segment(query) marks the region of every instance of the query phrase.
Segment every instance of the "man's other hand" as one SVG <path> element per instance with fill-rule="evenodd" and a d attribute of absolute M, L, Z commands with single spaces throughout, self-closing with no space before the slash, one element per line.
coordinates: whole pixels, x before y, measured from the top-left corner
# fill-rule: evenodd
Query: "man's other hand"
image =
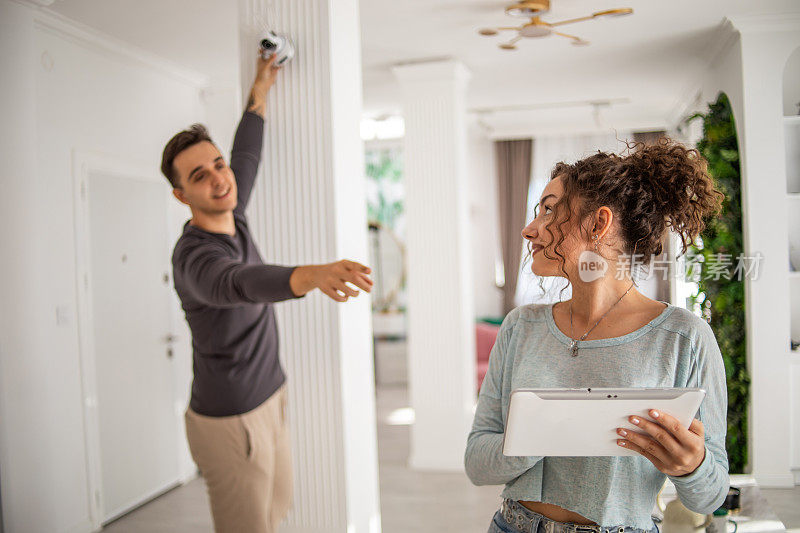
<path fill-rule="evenodd" d="M 290 277 L 290 288 L 296 296 L 301 296 L 316 288 L 337 302 L 345 302 L 351 297 L 356 297 L 359 293 L 358 289 L 371 292 L 373 282 L 369 276 L 371 268 L 356 262 L 347 260 L 341 260 L 336 262 L 322 265 L 313 265 L 297 267 Z"/>

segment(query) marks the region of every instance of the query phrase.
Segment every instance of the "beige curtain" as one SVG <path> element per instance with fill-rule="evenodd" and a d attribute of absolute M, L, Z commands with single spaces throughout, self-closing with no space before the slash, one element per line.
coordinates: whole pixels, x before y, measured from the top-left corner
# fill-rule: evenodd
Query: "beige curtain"
<path fill-rule="evenodd" d="M 670 264 L 670 272 L 665 276 L 663 272 L 659 270 L 654 271 L 654 275 L 656 282 L 656 298 L 661 301 L 669 301 L 670 297 L 670 284 L 673 277 L 672 264 Z M 651 145 L 657 143 L 660 138 L 666 136 L 666 132 L 662 130 L 657 131 L 641 132 L 635 132 L 633 135 L 635 142 L 640 142 L 646 145 Z M 661 261 L 667 261 L 669 257 L 667 252 L 669 244 L 669 232 L 666 232 L 661 242 L 663 250 L 661 255 L 657 256 L 654 260 Z M 658 263 L 663 265 L 664 263 Z"/>
<path fill-rule="evenodd" d="M 531 169 L 533 140 L 520 140 L 496 141 L 495 146 L 498 184 L 501 239 L 505 282 L 503 290 L 503 301 L 504 313 L 511 311 L 515 305 L 514 298 L 516 289 L 522 250 L 522 239 L 520 233 L 525 224 Z"/>
<path fill-rule="evenodd" d="M 666 136 L 666 132 L 662 130 L 657 131 L 639 132 L 633 132 L 634 141 L 644 143 L 645 145 L 649 145 L 656 144 L 659 139 Z"/>

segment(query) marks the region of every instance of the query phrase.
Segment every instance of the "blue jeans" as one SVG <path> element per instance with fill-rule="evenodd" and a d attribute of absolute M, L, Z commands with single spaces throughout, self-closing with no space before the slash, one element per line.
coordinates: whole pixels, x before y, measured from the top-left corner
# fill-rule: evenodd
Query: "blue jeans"
<path fill-rule="evenodd" d="M 505 500 L 502 508 L 496 512 L 488 529 L 487 533 L 657 533 L 658 529 L 656 525 L 650 530 L 646 530 L 624 526 L 605 527 L 593 526 L 582 526 L 577 524 L 554 521 L 528 509 L 513 500 Z"/>

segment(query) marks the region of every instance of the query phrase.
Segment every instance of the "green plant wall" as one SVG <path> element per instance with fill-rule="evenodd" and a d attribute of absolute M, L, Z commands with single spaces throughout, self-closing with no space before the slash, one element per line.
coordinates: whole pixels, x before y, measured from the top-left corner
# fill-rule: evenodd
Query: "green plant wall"
<path fill-rule="evenodd" d="M 733 262 L 743 253 L 741 182 L 738 143 L 732 109 L 727 96 L 721 92 L 715 102 L 710 104 L 707 112 L 694 115 L 687 120 L 702 119 L 704 136 L 696 147 L 708 161 L 709 174 L 714 178 L 717 186 L 725 195 L 720 216 L 710 221 L 701 236 L 702 244 L 694 247 L 688 252 L 701 257 L 702 265 L 698 291 L 692 301 L 699 304 L 715 335 L 723 357 L 726 372 L 729 404 L 726 446 L 732 473 L 743 473 L 748 464 L 747 423 L 750 377 L 747 369 L 744 282 L 736 276 L 709 276 L 709 268 L 721 257 L 730 257 Z"/>

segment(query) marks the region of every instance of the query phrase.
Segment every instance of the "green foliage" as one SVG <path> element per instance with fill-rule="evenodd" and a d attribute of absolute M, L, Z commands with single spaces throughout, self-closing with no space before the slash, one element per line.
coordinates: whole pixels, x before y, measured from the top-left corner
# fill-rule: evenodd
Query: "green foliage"
<path fill-rule="evenodd" d="M 369 221 L 379 223 L 386 228 L 395 229 L 395 220 L 403 214 L 402 178 L 403 173 L 402 160 L 399 149 L 369 150 L 366 155 L 366 178 L 371 182 L 367 200 L 368 216 Z"/>
<path fill-rule="evenodd" d="M 715 279 L 704 272 L 698 281 L 699 289 L 692 303 L 699 303 L 717 339 L 723 358 L 726 372 L 729 404 L 726 446 L 732 473 L 743 473 L 747 463 L 747 417 L 750 379 L 746 362 L 745 312 L 744 281 L 735 277 Z M 733 260 L 743 253 L 741 187 L 738 144 L 732 110 L 727 96 L 720 92 L 716 102 L 709 104 L 708 113 L 692 115 L 687 121 L 702 117 L 704 136 L 696 147 L 708 161 L 709 174 L 714 178 L 717 188 L 725 194 L 721 215 L 709 223 L 701 235 L 702 245 L 690 248 L 690 252 L 701 258 L 705 270 L 719 254 L 729 254 Z"/>

